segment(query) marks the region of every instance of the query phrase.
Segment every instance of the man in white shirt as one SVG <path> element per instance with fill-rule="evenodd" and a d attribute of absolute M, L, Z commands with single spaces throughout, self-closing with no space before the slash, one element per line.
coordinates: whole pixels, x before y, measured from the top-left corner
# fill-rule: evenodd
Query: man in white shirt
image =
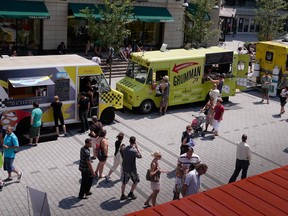
<path fill-rule="evenodd" d="M 101 63 L 101 60 L 98 55 L 99 54 L 95 54 L 95 55 L 92 59 L 92 61 L 96 63 L 98 65 L 102 64 Z"/>
<path fill-rule="evenodd" d="M 246 143 L 247 139 L 247 135 L 243 133 L 242 138 L 242 142 L 240 142 L 237 144 L 236 157 L 236 163 L 234 172 L 229 181 L 229 183 L 234 182 L 235 182 L 241 170 L 242 170 L 242 172 L 241 179 L 245 179 L 247 176 L 248 166 L 249 168 L 251 157 L 251 153 L 250 146 Z"/>
<path fill-rule="evenodd" d="M 191 171 L 186 175 L 183 187 L 183 189 L 182 193 L 184 197 L 187 196 L 198 193 L 200 188 L 200 176 L 206 173 L 208 169 L 207 165 L 205 164 L 197 164 L 194 169 L 193 165 L 192 167 L 191 165 L 189 169 Z"/>
<path fill-rule="evenodd" d="M 217 88 L 217 84 L 213 84 L 213 89 L 210 90 L 209 95 L 211 99 L 212 97 L 213 101 L 213 104 L 214 106 L 217 100 L 220 96 L 220 92 Z"/>

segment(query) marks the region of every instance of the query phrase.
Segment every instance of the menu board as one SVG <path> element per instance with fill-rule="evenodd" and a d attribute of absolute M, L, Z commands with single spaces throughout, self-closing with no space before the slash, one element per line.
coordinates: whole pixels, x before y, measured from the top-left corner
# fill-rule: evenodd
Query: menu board
<path fill-rule="evenodd" d="M 68 101 L 69 99 L 70 83 L 70 79 L 56 79 L 58 80 L 54 80 L 55 86 L 55 95 L 59 95 L 58 96 L 61 101 Z"/>
<path fill-rule="evenodd" d="M 229 52 L 225 52 L 213 53 L 206 54 L 206 56 L 205 65 L 222 64 L 232 63 L 233 61 L 233 51 Z"/>

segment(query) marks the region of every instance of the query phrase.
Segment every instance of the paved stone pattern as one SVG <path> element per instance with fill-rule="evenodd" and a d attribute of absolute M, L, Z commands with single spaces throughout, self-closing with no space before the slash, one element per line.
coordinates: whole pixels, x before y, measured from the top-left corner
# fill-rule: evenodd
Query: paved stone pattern
<path fill-rule="evenodd" d="M 16 167 L 25 172 L 20 184 L 16 182 L 16 176 L 14 176 L 15 181 L 8 183 L 0 194 L 0 215 L 7 216 L 27 215 L 32 214 L 31 203 L 27 195 L 27 186 L 47 192 L 51 215 L 121 215 L 142 209 L 143 204 L 151 192 L 150 185 L 145 179 L 145 173 L 152 159 L 151 153 L 156 150 L 160 150 L 164 156 L 160 162 L 161 168 L 171 172 L 161 175 L 162 188 L 157 199 L 158 204 L 172 200 L 172 189 L 174 185 L 175 168 L 179 154 L 180 141 L 181 133 L 193 119 L 192 114 L 197 115 L 202 107 L 195 105 L 187 105 L 168 108 L 168 114 L 160 117 L 157 112 L 144 116 L 129 111 L 117 112 L 116 121 L 105 128 L 108 132 L 107 136 L 109 140 L 109 156 L 104 170 L 104 174 L 108 173 L 113 163 L 114 144 L 117 134 L 123 131 L 125 135 L 124 141 L 127 145 L 129 136 L 136 136 L 143 158 L 136 161 L 141 180 L 135 192 L 137 199 L 132 201 L 119 201 L 121 184 L 119 168 L 111 177 L 111 182 L 106 183 L 104 179 L 94 180 L 93 186 L 91 190 L 93 194 L 88 200 L 79 201 L 77 197 L 80 185 L 81 175 L 78 169 L 80 148 L 82 147 L 87 134 L 79 134 L 68 125 L 69 137 L 61 137 L 56 141 L 40 143 L 38 147 L 22 147 L 15 160 Z M 214 140 L 210 139 L 209 135 L 197 138 L 195 151 L 209 167 L 207 174 L 202 179 L 202 190 L 208 190 L 227 183 L 234 169 L 235 161 L 236 142 L 240 141 L 242 134 L 246 133 L 253 152 L 251 164 L 247 176 L 251 176 L 283 166 L 288 164 L 288 155 L 284 151 L 288 146 L 288 121 L 288 110 L 281 118 L 274 116 L 280 112 L 279 98 L 272 98 L 269 105 L 259 103 L 261 93 L 257 90 L 238 93 L 225 104 L 226 109 L 218 137 Z M 251 36 L 236 35 L 236 37 L 226 36 L 226 49 L 236 49 L 241 41 L 256 41 Z M 4 179 L 8 175 L 0 169 L 0 177 Z M 131 182 L 126 188 L 126 194 L 130 191 Z M 119 79 L 115 78 L 112 82 L 112 88 Z M 97 167 L 97 161 L 93 161 L 93 168 Z"/>
<path fill-rule="evenodd" d="M 76 128 L 69 131 L 70 137 L 61 137 L 56 141 L 40 143 L 38 147 L 21 147 L 14 164 L 24 173 L 21 183 L 14 182 L 8 183 L 0 194 L 0 203 L 1 215 L 28 215 L 29 211 L 26 186 L 47 192 L 51 215 L 121 215 L 142 209 L 144 202 L 151 192 L 149 183 L 145 179 L 145 173 L 152 159 L 151 154 L 154 150 L 159 150 L 164 154 L 161 163 L 161 169 L 171 171 L 167 174 L 162 174 L 162 188 L 157 200 L 158 204 L 172 200 L 172 190 L 174 183 L 174 171 L 179 153 L 180 137 L 187 124 L 191 123 L 193 114 L 197 115 L 201 106 L 189 105 L 186 106 L 172 107 L 168 109 L 168 114 L 160 117 L 158 112 L 145 116 L 128 111 L 122 112 L 117 112 L 116 121 L 112 124 L 105 127 L 108 132 L 109 145 L 109 157 L 103 174 L 107 174 L 113 162 L 114 144 L 117 135 L 120 131 L 125 133 L 124 143 L 128 144 L 129 136 L 136 136 L 140 148 L 144 158 L 136 161 L 141 180 L 134 194 L 139 198 L 132 201 L 119 201 L 121 182 L 119 168 L 111 177 L 111 182 L 106 183 L 104 179 L 95 180 L 91 190 L 93 194 L 88 200 L 79 201 L 77 197 L 79 190 L 81 176 L 78 169 L 79 157 L 79 151 L 82 146 L 87 134 L 78 134 Z M 288 164 L 287 153 L 283 152 L 288 146 L 288 121 L 287 123 L 288 113 L 284 114 L 281 118 L 275 116 L 280 110 L 278 98 L 271 98 L 270 104 L 260 104 L 260 94 L 258 90 L 238 93 L 225 104 L 226 109 L 220 131 L 220 136 L 212 141 L 208 135 L 196 139 L 195 151 L 209 167 L 207 175 L 202 178 L 202 190 L 208 190 L 227 183 L 234 169 L 236 145 L 244 132 L 248 135 L 248 142 L 251 146 L 253 153 L 251 165 L 248 172 L 249 177 Z M 0 174 L 2 178 L 6 177 L 6 173 L 1 169 Z M 126 194 L 130 191 L 130 183 L 126 188 Z M 96 168 L 97 160 L 92 165 Z"/>

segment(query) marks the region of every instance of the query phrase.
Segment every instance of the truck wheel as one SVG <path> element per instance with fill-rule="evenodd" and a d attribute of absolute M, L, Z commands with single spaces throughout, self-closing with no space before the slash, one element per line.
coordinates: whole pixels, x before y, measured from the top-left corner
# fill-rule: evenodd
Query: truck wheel
<path fill-rule="evenodd" d="M 224 97 L 222 98 L 223 102 L 228 102 L 229 101 L 229 97 Z"/>
<path fill-rule="evenodd" d="M 101 114 L 100 120 L 102 124 L 109 124 L 113 122 L 115 118 L 115 113 L 113 109 L 111 108 L 106 108 Z"/>
<path fill-rule="evenodd" d="M 22 134 L 21 135 L 25 134 L 29 132 L 30 124 L 30 119 L 29 117 L 27 118 L 22 119 L 17 125 L 16 129 L 16 133 L 18 134 Z"/>
<path fill-rule="evenodd" d="M 151 113 L 154 108 L 154 102 L 151 100 L 146 100 L 142 102 L 139 108 L 141 113 L 143 114 L 147 114 Z"/>

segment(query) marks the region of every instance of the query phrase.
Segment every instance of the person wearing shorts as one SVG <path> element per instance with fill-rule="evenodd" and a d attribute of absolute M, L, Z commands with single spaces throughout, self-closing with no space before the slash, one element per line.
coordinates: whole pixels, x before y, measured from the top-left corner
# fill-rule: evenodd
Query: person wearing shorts
<path fill-rule="evenodd" d="M 12 172 L 13 172 L 17 174 L 18 181 L 20 181 L 23 175 L 23 173 L 17 170 L 16 169 L 13 164 L 16 156 L 15 149 L 19 147 L 19 144 L 17 136 L 12 132 L 12 128 L 11 126 L 7 126 L 6 130 L 6 134 L 4 138 L 4 142 L 3 146 L 4 152 L 4 170 L 8 172 L 8 177 L 3 181 L 6 182 L 11 181 L 13 180 L 12 176 Z"/>
<path fill-rule="evenodd" d="M 130 145 L 124 148 L 123 151 L 123 159 L 122 164 L 123 174 L 121 180 L 122 180 L 121 193 L 122 194 L 120 200 L 125 200 L 128 198 L 132 199 L 136 199 L 137 198 L 133 193 L 137 186 L 137 185 L 140 181 L 136 166 L 136 158 L 142 158 L 142 156 L 140 152 L 136 143 L 136 138 L 132 135 L 129 140 Z M 125 189 L 126 185 L 130 179 L 133 183 L 131 187 L 130 193 L 126 197 L 125 193 Z"/>
<path fill-rule="evenodd" d="M 56 132 L 59 137 L 59 133 L 58 120 L 59 120 L 62 127 L 63 128 L 64 136 L 66 136 L 68 135 L 66 131 L 66 127 L 64 123 L 64 120 L 61 108 L 62 108 L 62 102 L 60 102 L 58 95 L 54 96 L 54 102 L 51 103 L 50 106 L 53 110 L 53 115 L 56 131 Z"/>
<path fill-rule="evenodd" d="M 35 101 L 33 103 L 33 107 L 34 109 L 32 110 L 30 123 L 31 123 L 30 129 L 29 131 L 30 141 L 28 145 L 31 146 L 37 146 L 38 144 L 39 139 L 40 135 L 41 120 L 42 116 L 42 111 L 39 107 L 39 103 Z M 33 145 L 33 140 L 35 137 L 35 142 Z"/>
<path fill-rule="evenodd" d="M 265 99 L 267 100 L 267 104 L 269 104 L 269 87 L 272 81 L 272 79 L 268 74 L 268 72 L 265 72 L 265 74 L 261 79 L 262 96 L 261 104 L 262 103 L 264 102 L 264 98 Z"/>
<path fill-rule="evenodd" d="M 95 171 L 96 176 L 100 178 L 104 178 L 104 176 L 102 176 L 103 171 L 104 167 L 105 164 L 108 156 L 108 141 L 106 138 L 107 131 L 106 130 L 102 130 L 99 135 L 95 140 L 96 146 L 99 146 L 99 149 L 97 150 L 98 154 L 97 157 L 99 161 L 99 162 Z"/>

